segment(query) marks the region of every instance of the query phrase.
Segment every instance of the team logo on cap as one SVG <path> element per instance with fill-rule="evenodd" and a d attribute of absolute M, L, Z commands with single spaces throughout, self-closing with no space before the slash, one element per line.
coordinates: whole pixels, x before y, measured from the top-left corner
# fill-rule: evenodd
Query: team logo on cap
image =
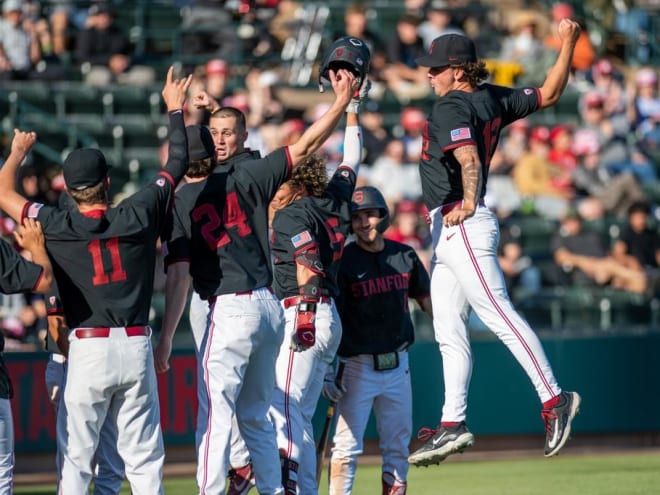
<path fill-rule="evenodd" d="M 164 178 L 160 178 L 156 180 L 156 185 L 158 185 L 160 187 L 164 187 L 166 180 Z"/>

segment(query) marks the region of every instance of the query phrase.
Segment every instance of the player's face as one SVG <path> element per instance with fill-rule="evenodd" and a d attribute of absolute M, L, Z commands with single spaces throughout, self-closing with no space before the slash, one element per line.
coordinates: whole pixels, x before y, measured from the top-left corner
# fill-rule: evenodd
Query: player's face
<path fill-rule="evenodd" d="M 352 229 L 356 236 L 358 243 L 368 245 L 378 241 L 381 235 L 376 229 L 376 227 L 380 221 L 380 211 L 374 208 L 370 209 L 360 210 L 352 214 L 351 223 Z"/>
<path fill-rule="evenodd" d="M 247 138 L 247 132 L 239 126 L 236 118 L 232 116 L 226 117 L 219 117 L 211 119 L 209 127 L 215 146 L 215 156 L 216 160 L 221 162 L 226 160 L 235 155 L 244 151 L 244 144 Z"/>
<path fill-rule="evenodd" d="M 430 84 L 435 94 L 440 97 L 446 95 L 453 87 L 455 80 L 455 70 L 448 66 L 443 67 L 434 67 L 429 69 L 428 76 Z"/>

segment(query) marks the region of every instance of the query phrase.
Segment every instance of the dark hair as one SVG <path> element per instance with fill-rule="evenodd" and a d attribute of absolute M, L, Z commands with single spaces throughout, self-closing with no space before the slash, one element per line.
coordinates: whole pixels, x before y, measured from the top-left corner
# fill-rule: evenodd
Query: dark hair
<path fill-rule="evenodd" d="M 92 204 L 107 203 L 107 196 L 105 186 L 106 181 L 104 180 L 97 184 L 81 190 L 76 190 L 71 188 L 67 188 L 69 195 L 75 200 L 77 204 Z"/>
<path fill-rule="evenodd" d="M 482 82 L 488 78 L 490 74 L 486 67 L 485 63 L 482 61 L 475 62 L 468 62 L 452 67 L 457 67 L 462 69 L 464 73 L 462 80 L 469 83 L 472 86 L 478 86 Z"/>
<path fill-rule="evenodd" d="M 215 165 L 214 157 L 209 157 L 204 159 L 191 161 L 190 160 L 188 169 L 185 175 L 191 178 L 203 178 L 209 175 L 212 171 Z"/>
<path fill-rule="evenodd" d="M 211 117 L 211 119 L 215 118 L 219 118 L 234 117 L 239 127 L 244 131 L 247 129 L 246 118 L 244 113 L 240 110 L 234 107 L 226 106 L 227 107 L 222 107 L 214 113 Z"/>
<path fill-rule="evenodd" d="M 328 180 L 325 161 L 316 154 L 312 154 L 293 169 L 292 176 L 287 182 L 293 187 L 300 187 L 305 189 L 310 196 L 319 197 L 323 195 L 327 186 Z"/>
<path fill-rule="evenodd" d="M 628 214 L 629 216 L 635 213 L 644 213 L 648 215 L 651 213 L 650 206 L 647 202 L 643 201 L 637 201 L 632 203 L 628 209 Z"/>

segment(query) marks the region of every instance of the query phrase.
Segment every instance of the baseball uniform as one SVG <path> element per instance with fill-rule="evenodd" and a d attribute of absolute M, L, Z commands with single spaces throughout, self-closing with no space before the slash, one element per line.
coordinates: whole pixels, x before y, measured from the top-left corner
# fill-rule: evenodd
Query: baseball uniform
<path fill-rule="evenodd" d="M 382 473 L 389 477 L 389 485 L 406 486 L 408 467 L 407 458 L 412 429 L 412 395 L 407 348 L 414 342 L 414 330 L 408 303 L 409 298 L 421 299 L 429 296 L 430 286 L 428 273 L 411 246 L 385 239 L 383 251 L 369 252 L 355 242 L 346 246 L 339 273 L 340 297 L 337 302 L 343 329 L 343 334 L 337 355 L 345 364 L 343 379 L 346 391 L 337 404 L 338 417 L 331 460 L 330 494 L 335 495 L 351 494 L 357 465 L 357 456 L 363 452 L 363 438 L 372 407 L 375 415 L 383 459 Z"/>
<path fill-rule="evenodd" d="M 10 495 L 13 491 L 14 443 L 13 421 L 10 400 L 13 396 L 13 387 L 7 368 L 1 354 L 4 350 L 4 338 L 0 332 L 0 495 Z M 35 290 L 42 276 L 42 267 L 26 260 L 15 251 L 12 246 L 3 240 L 0 240 L 0 292 L 7 294 L 31 291 Z"/>
<path fill-rule="evenodd" d="M 148 323 L 153 284 L 157 240 L 174 196 L 174 188 L 184 175 L 188 162 L 186 137 L 182 111 L 170 112 L 169 162 L 148 185 L 116 206 L 84 212 L 65 210 L 32 202 L 26 204 L 22 215 L 38 219 L 43 227 L 68 326 L 70 346 L 64 400 L 58 412 L 58 446 L 64 454 L 60 493 L 84 493 L 92 477 L 93 456 L 98 445 L 101 427 L 108 415 L 117 426 L 117 449 L 125 464 L 125 472 L 134 495 L 162 493 L 162 468 L 164 455 L 156 381 Z M 100 183 L 107 175 L 107 167 L 101 154 L 94 150 L 74 150 L 64 162 L 64 173 L 68 188 L 77 187 L 80 179 L 93 172 Z"/>
<path fill-rule="evenodd" d="M 184 192 L 189 186 L 184 186 L 177 195 L 171 239 L 167 242 L 169 253 L 176 252 L 179 260 L 189 260 L 193 289 L 210 304 L 208 327 L 201 342 L 200 351 L 204 390 L 208 404 L 206 416 L 198 415 L 198 462 L 197 481 L 201 493 L 218 493 L 224 489 L 229 463 L 229 449 L 231 433 L 231 418 L 235 413 L 241 433 L 250 452 L 256 476 L 257 487 L 260 493 L 281 493 L 280 466 L 274 432 L 267 415 L 274 385 L 275 360 L 283 337 L 283 313 L 278 301 L 270 289 L 272 278 L 268 240 L 267 210 L 270 199 L 288 176 L 292 165 L 286 148 L 281 148 L 262 158 L 258 158 L 248 151 L 241 152 L 220 163 L 208 178 L 201 192 L 189 195 L 190 202 L 185 200 Z"/>
<path fill-rule="evenodd" d="M 311 421 L 320 395 L 326 370 L 334 358 L 341 336 L 341 325 L 334 301 L 338 294 L 336 279 L 345 239 L 350 229 L 350 202 L 356 180 L 358 162 L 348 164 L 345 159 L 331 179 L 323 197 L 308 196 L 294 201 L 275 213 L 271 241 L 274 260 L 274 291 L 284 306 L 286 323 L 285 337 L 276 362 L 277 381 L 270 412 L 277 433 L 279 449 L 289 469 L 284 479 L 288 493 L 294 493 L 311 494 L 317 494 L 314 435 Z M 301 291 L 297 276 L 297 265 L 304 256 L 312 259 L 313 270 L 320 278 L 320 299 L 316 306 L 315 327 L 315 344 L 309 349 L 299 353 L 290 347 L 292 336 L 296 331 L 296 321 Z M 346 130 L 356 141 L 350 145 L 361 150 L 360 130 L 358 126 Z"/>

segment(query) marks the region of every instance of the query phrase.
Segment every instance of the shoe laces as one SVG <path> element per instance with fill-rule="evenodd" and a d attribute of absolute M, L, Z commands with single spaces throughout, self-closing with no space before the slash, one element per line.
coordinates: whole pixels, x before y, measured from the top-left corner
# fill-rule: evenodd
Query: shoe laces
<path fill-rule="evenodd" d="M 422 427 L 418 432 L 417 436 L 418 440 L 422 441 L 426 441 L 434 436 L 440 428 L 435 429 L 430 427 Z"/>
<path fill-rule="evenodd" d="M 549 433 L 553 431 L 553 422 L 557 419 L 557 415 L 554 413 L 552 409 L 547 409 L 549 410 L 544 410 L 540 413 L 544 421 L 545 425 L 546 432 Z"/>

